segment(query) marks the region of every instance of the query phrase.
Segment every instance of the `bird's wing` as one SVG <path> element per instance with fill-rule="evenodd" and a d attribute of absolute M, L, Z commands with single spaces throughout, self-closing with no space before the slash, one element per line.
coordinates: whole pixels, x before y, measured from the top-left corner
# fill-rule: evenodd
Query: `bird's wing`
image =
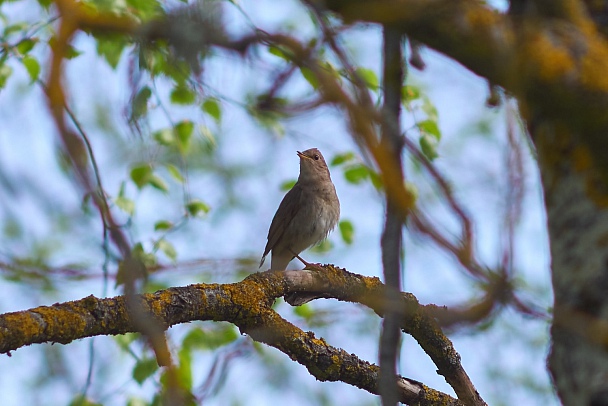
<path fill-rule="evenodd" d="M 271 223 L 268 235 L 268 240 L 264 251 L 263 258 L 275 247 L 298 212 L 302 195 L 302 188 L 297 183 L 285 196 L 281 202 L 277 211 Z"/>

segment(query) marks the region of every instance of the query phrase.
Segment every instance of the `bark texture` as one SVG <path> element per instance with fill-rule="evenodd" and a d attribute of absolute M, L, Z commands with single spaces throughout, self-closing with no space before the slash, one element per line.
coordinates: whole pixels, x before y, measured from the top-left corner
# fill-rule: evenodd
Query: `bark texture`
<path fill-rule="evenodd" d="M 141 310 L 158 325 L 168 328 L 176 324 L 204 320 L 232 322 L 245 334 L 258 341 L 276 348 L 307 368 L 319 381 L 341 381 L 378 395 L 379 367 L 341 349 L 333 347 L 310 332 L 305 332 L 284 319 L 271 308 L 276 298 L 295 291 L 323 291 L 330 297 L 345 301 L 359 302 L 371 308 L 379 315 L 384 315 L 386 289 L 379 279 L 361 276 L 330 266 L 321 271 L 269 271 L 251 275 L 241 282 L 230 284 L 202 284 L 171 288 L 150 294 L 137 295 L 134 299 Z M 133 320 L 134 312 L 129 311 L 125 296 L 102 299 L 90 296 L 84 299 L 0 315 L 0 353 L 7 353 L 28 345 L 47 342 L 67 344 L 77 339 L 99 335 L 112 335 L 138 331 L 138 320 Z M 434 308 L 421 306 L 412 294 L 402 293 L 399 306 L 405 310 L 401 323 L 401 329 L 416 339 L 436 365 L 438 370 L 458 395 L 458 400 L 412 379 L 396 377 L 400 402 L 412 405 L 485 405 L 460 363 L 460 356 L 438 326 L 431 312 Z"/>
<path fill-rule="evenodd" d="M 562 158 L 559 162 L 541 164 L 543 182 L 546 186 L 545 193 L 552 258 L 552 277 L 555 299 L 554 320 L 551 332 L 553 344 L 549 357 L 549 366 L 564 404 L 571 405 L 579 404 L 596 405 L 606 404 L 608 391 L 608 353 L 607 348 L 608 299 L 608 213 L 601 194 L 597 194 L 593 180 L 595 171 L 589 161 L 590 155 L 584 147 L 569 139 L 567 132 L 561 134 L 553 127 L 536 130 L 537 143 L 544 145 L 543 149 L 562 149 L 551 153 Z"/>

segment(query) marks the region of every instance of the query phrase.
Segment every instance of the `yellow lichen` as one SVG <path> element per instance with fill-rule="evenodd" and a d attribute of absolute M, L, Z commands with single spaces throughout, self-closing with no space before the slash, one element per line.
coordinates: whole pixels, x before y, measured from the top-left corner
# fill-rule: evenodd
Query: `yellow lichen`
<path fill-rule="evenodd" d="M 30 312 L 21 312 L 17 313 L 10 313 L 3 316 L 5 324 L 8 326 L 16 326 L 22 332 L 23 336 L 28 337 L 32 337 L 40 334 L 43 330 L 43 326 L 36 320 L 35 316 L 30 316 L 28 313 Z"/>
<path fill-rule="evenodd" d="M 487 8 L 477 7 L 469 7 L 466 11 L 465 17 L 469 28 L 474 30 L 477 32 L 487 32 L 494 29 L 498 26 L 503 19 L 501 15 Z"/>
<path fill-rule="evenodd" d="M 156 293 L 157 300 L 152 300 L 147 302 L 151 305 L 150 311 L 155 315 L 159 317 L 162 313 L 164 308 L 171 302 L 172 298 L 172 294 L 169 290 L 164 290 Z"/>
<path fill-rule="evenodd" d="M 581 61 L 581 83 L 591 90 L 603 92 L 608 91 L 608 75 L 606 75 L 608 68 L 607 64 L 608 58 L 608 47 L 604 41 L 599 39 L 595 36 L 589 36 L 587 42 L 587 51 Z"/>
<path fill-rule="evenodd" d="M 538 72 L 542 80 L 546 82 L 555 82 L 559 79 L 569 74 L 574 70 L 575 66 L 573 58 L 564 48 L 554 45 L 547 35 L 541 33 L 530 38 L 526 45 L 524 53 L 526 59 L 534 62 L 538 69 Z"/>
<path fill-rule="evenodd" d="M 326 374 L 329 375 L 334 375 L 340 372 L 342 364 L 342 359 L 337 355 L 332 355 L 331 360 L 332 358 L 332 363 L 328 368 L 327 366 Z"/>

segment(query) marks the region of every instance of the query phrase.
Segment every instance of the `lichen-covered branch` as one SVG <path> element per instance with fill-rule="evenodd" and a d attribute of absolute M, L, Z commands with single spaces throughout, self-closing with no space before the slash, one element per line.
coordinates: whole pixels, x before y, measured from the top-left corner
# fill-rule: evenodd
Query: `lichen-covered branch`
<path fill-rule="evenodd" d="M 240 330 L 258 341 L 273 346 L 306 367 L 313 376 L 322 381 L 341 381 L 373 393 L 378 394 L 378 367 L 330 345 L 310 332 L 305 332 L 288 322 L 272 309 L 275 299 L 292 291 L 321 291 L 336 299 L 362 303 L 381 315 L 386 311 L 385 288 L 379 279 L 361 276 L 330 266 L 325 266 L 325 271 L 292 271 L 280 272 L 270 271 L 253 274 L 241 282 L 229 284 L 200 284 L 166 289 L 150 294 L 138 295 L 132 298 L 151 320 L 165 329 L 177 324 L 201 320 L 226 321 L 234 323 Z M 0 315 L 0 353 L 8 353 L 24 346 L 46 342 L 67 344 L 77 339 L 101 335 L 115 335 L 138 331 L 138 322 L 132 318 L 139 313 L 128 310 L 129 303 L 124 296 L 102 299 L 90 296 L 84 299 Z M 438 371 L 454 389 L 458 396 L 459 401 L 407 378 L 397 377 L 400 401 L 408 404 L 429 405 L 449 404 L 484 405 L 460 363 L 460 357 L 433 319 L 411 294 L 404 293 L 395 305 L 403 308 L 402 330 L 413 335 L 437 366 Z"/>
<path fill-rule="evenodd" d="M 460 356 L 454 348 L 450 340 L 444 335 L 436 321 L 434 315 L 438 313 L 436 306 L 425 307 L 421 305 L 412 293 L 402 293 L 400 299 L 397 303 L 387 304 L 385 298 L 385 287 L 379 279 L 362 276 L 329 266 L 325 268 L 325 272 L 301 271 L 286 271 L 286 279 L 289 283 L 296 282 L 299 289 L 317 292 L 321 291 L 326 293 L 326 297 L 331 297 L 339 300 L 360 303 L 374 310 L 378 315 L 383 316 L 387 306 L 400 308 L 403 315 L 401 327 L 404 332 L 410 334 L 419 344 L 436 365 L 438 373 L 444 376 L 446 380 L 465 404 L 476 405 L 485 405 L 460 362 Z"/>

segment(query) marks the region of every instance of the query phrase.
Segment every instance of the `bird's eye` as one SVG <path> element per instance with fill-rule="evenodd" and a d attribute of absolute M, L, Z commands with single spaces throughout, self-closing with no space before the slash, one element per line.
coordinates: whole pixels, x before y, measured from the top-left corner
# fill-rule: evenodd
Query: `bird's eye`
<path fill-rule="evenodd" d="M 318 154 L 316 154 L 313 156 L 314 160 L 319 160 L 320 158 Z"/>

